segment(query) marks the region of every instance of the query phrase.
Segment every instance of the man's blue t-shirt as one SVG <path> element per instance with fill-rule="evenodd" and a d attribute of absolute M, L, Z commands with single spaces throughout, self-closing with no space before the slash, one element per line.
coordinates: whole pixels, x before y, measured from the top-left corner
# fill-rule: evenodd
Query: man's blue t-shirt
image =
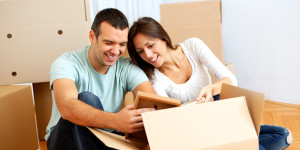
<path fill-rule="evenodd" d="M 71 52 L 67 52 L 63 54 L 54 61 L 51 67 L 50 72 L 50 84 L 51 88 L 54 80 L 62 78 L 65 78 L 73 80 L 76 86 L 79 93 L 86 91 L 92 92 L 94 94 L 99 97 L 103 106 L 104 110 L 108 112 L 117 112 L 121 109 L 123 102 L 124 96 L 128 91 L 132 91 L 141 83 L 148 80 L 148 79 L 144 72 L 140 68 L 133 64 L 129 58 L 122 57 L 112 66 L 111 66 L 106 74 L 99 74 L 91 65 L 88 57 L 88 53 L 90 46 L 88 46 L 83 49 Z M 53 96 L 52 95 L 53 100 L 52 111 L 52 115 L 46 130 L 47 134 L 45 136 L 46 141 L 51 133 L 61 116 L 56 104 Z"/>

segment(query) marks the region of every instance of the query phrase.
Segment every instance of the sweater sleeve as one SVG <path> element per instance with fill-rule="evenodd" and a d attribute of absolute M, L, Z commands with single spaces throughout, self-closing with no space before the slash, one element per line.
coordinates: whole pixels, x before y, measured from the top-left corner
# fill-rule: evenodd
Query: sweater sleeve
<path fill-rule="evenodd" d="M 227 77 L 231 80 L 233 85 L 237 86 L 237 80 L 234 74 L 227 69 L 223 64 L 213 53 L 203 41 L 197 38 L 190 38 L 192 39 L 188 39 L 190 47 L 192 51 L 197 58 L 201 62 L 206 66 L 210 73 L 211 73 L 219 80 L 223 79 L 223 78 Z"/>

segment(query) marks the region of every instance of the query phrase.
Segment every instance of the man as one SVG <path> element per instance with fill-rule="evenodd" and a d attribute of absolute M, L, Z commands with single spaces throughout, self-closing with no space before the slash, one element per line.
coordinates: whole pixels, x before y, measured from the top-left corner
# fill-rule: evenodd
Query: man
<path fill-rule="evenodd" d="M 96 16 L 89 34 L 91 45 L 77 51 L 65 53 L 55 60 L 50 69 L 50 83 L 54 99 L 51 118 L 47 128 L 47 133 L 45 137 L 48 149 L 95 149 L 108 148 L 88 130 L 85 126 L 100 128 L 112 132 L 134 133 L 143 130 L 143 125 L 141 115 L 142 112 L 153 111 L 148 108 L 134 110 L 132 105 L 127 106 L 121 110 L 124 96 L 127 91 L 131 91 L 136 95 L 137 91 L 141 91 L 155 93 L 143 71 L 131 63 L 130 59 L 122 57 L 127 42 L 128 28 L 128 22 L 123 13 L 116 9 L 111 8 L 100 11 Z"/>

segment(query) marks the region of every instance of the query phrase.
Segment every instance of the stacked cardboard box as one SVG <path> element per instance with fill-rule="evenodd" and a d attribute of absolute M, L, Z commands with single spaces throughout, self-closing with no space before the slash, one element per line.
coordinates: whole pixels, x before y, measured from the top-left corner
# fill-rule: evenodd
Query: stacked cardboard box
<path fill-rule="evenodd" d="M 196 37 L 202 40 L 211 50 L 215 55 L 230 71 L 234 73 L 234 68 L 235 64 L 231 62 L 224 62 L 223 49 L 222 35 L 221 4 L 220 0 L 210 0 L 208 1 L 191 2 L 185 3 L 163 4 L 160 6 L 161 20 L 161 24 L 171 37 L 173 44 L 179 43 L 189 38 Z M 215 76 L 211 74 L 212 82 L 218 81 Z"/>
<path fill-rule="evenodd" d="M 217 0 L 213 1 L 209 1 L 191 2 L 185 3 L 163 4 L 160 6 L 161 22 L 162 25 L 166 30 L 170 36 L 174 44 L 182 42 L 188 38 L 197 37 L 204 41 L 220 61 L 224 61 L 223 57 L 222 34 L 221 11 L 221 5 L 220 1 Z"/>
<path fill-rule="evenodd" d="M 49 70 L 52 63 L 61 53 L 81 48 L 89 44 L 89 40 L 87 37 L 90 29 L 89 6 L 86 0 L 80 0 L 76 1 L 68 0 L 57 1 L 47 0 L 42 1 L 36 0 L 27 0 L 25 1 L 4 1 L 0 3 L 0 16 L 1 20 L 0 25 L 0 32 L 1 38 L 0 42 L 1 48 L 1 52 L 5 52 L 0 55 L 0 66 L 1 70 L 0 75 L 0 85 L 3 85 L 19 83 L 30 83 L 45 82 L 49 81 Z"/>
<path fill-rule="evenodd" d="M 12 85 L 8 86 L 0 86 L 0 121 L 1 119 L 0 127 L 1 131 L 0 142 L 0 150 L 32 150 L 38 148 L 38 140 L 36 128 L 36 121 L 33 101 L 32 96 L 32 91 L 30 85 Z"/>
<path fill-rule="evenodd" d="M 0 90 L 1 96 L 0 102 L 1 126 L 1 132 L 0 149 L 37 149 L 38 139 L 43 140 L 44 138 L 46 126 L 50 118 L 52 103 L 51 93 L 49 87 L 49 72 L 51 64 L 58 56 L 64 52 L 79 49 L 89 44 L 88 35 L 90 28 L 90 18 L 89 1 L 85 0 L 71 1 L 73 0 L 64 0 L 58 1 L 46 0 L 42 1 L 36 0 L 28 0 L 24 1 L 4 1 L 0 2 L 0 35 L 5 35 L 0 37 L 0 49 L 1 53 L 0 58 L 0 85 L 2 85 Z M 9 85 L 19 83 L 33 83 L 34 101 L 32 95 L 32 90 L 28 91 L 29 87 L 21 87 L 17 85 Z M 36 113 L 32 107 L 35 106 Z M 36 137 L 38 129 L 38 138 Z"/>

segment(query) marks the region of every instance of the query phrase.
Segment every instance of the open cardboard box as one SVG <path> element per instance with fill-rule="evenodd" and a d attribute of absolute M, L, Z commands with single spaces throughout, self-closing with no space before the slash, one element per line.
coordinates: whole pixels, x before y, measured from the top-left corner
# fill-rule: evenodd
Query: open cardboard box
<path fill-rule="evenodd" d="M 247 149 L 251 150 L 255 149 L 259 149 L 258 142 L 258 138 L 265 96 L 264 94 L 233 86 L 222 84 L 221 100 L 217 101 L 166 109 L 143 113 L 142 115 L 146 133 L 150 148 L 153 149 L 220 149 Z M 135 142 L 130 141 L 121 136 L 110 133 L 100 130 L 89 128 L 98 138 L 108 146 L 119 149 L 142 149 L 145 145 Z"/>
<path fill-rule="evenodd" d="M 143 92 L 139 91 L 138 91 L 134 106 L 134 109 L 145 108 L 154 108 L 156 111 L 159 110 L 176 107 L 178 107 L 182 104 L 180 104 L 180 100 L 166 97 L 161 96 Z M 141 131 L 141 132 L 134 133 L 125 135 L 125 139 L 132 140 L 130 141 L 135 141 L 144 143 L 148 143 L 147 137 L 145 131 Z"/>

